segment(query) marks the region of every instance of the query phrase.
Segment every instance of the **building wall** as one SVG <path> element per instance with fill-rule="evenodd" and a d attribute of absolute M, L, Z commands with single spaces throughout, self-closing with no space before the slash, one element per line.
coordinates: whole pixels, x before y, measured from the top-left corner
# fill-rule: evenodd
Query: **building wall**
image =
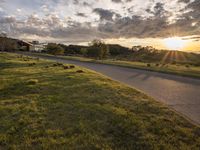
<path fill-rule="evenodd" d="M 44 50 L 44 46 L 42 45 L 33 45 L 31 46 L 30 47 L 30 51 L 38 52 L 42 52 L 40 51 Z"/>

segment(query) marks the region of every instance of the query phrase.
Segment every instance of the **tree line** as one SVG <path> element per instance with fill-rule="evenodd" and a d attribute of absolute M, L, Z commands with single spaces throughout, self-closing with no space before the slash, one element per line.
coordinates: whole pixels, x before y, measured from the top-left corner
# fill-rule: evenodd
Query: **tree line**
<path fill-rule="evenodd" d="M 63 44 L 49 43 L 46 48 L 46 52 L 50 54 L 57 55 L 81 55 L 89 57 L 95 57 L 97 59 L 103 59 L 110 55 L 109 46 L 105 44 L 105 43 L 100 40 L 94 40 L 88 45 L 90 46 L 83 46 L 71 45 L 67 46 Z"/>
<path fill-rule="evenodd" d="M 170 51 L 164 51 L 155 49 L 154 47 L 148 46 L 134 46 L 131 48 L 124 47 L 118 44 L 107 44 L 100 40 L 92 40 L 94 41 L 90 42 L 88 46 L 74 45 L 68 45 L 53 43 L 48 43 L 45 48 L 43 52 L 55 55 L 81 56 L 88 57 L 89 57 L 97 59 L 104 59 L 109 58 L 122 60 L 148 62 L 160 62 L 163 58 Z M 22 51 L 28 50 L 21 47 L 24 46 L 20 44 L 20 40 L 16 39 L 9 38 L 5 35 L 0 34 L 0 51 L 7 51 L 24 50 Z M 190 54 L 183 52 L 177 52 L 175 53 L 180 53 L 180 55 L 191 56 L 193 57 L 188 57 L 188 61 L 191 62 L 197 62 L 197 59 L 199 59 L 199 54 Z M 173 61 L 171 56 L 167 58 L 166 62 L 171 62 L 171 61 L 175 62 L 179 61 L 175 59 Z"/>
<path fill-rule="evenodd" d="M 104 59 L 110 56 L 114 56 L 121 55 L 129 54 L 131 51 L 130 49 L 117 44 L 105 44 L 103 41 L 99 40 L 94 40 L 88 44 L 90 45 L 88 46 L 70 45 L 59 44 L 53 43 L 48 43 L 47 47 L 46 48 L 46 52 L 50 54 L 57 55 L 78 55 L 82 56 L 91 57 L 98 59 Z"/>

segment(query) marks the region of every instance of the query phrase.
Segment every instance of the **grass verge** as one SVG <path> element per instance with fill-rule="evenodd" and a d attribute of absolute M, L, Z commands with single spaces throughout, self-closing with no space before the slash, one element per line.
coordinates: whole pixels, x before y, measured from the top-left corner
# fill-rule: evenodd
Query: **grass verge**
<path fill-rule="evenodd" d="M 71 67 L 65 67 L 70 65 L 41 60 L 8 53 L 0 53 L 0 125 L 0 149 L 85 149 L 152 149 L 199 149 L 200 145 L 200 128 L 192 124 L 165 106 L 142 93 L 92 71 L 77 66 Z"/>
<path fill-rule="evenodd" d="M 181 76 L 191 77 L 196 78 L 200 78 L 200 67 L 198 66 L 191 65 L 187 64 L 174 64 L 156 63 L 150 63 L 138 62 L 124 61 L 109 59 L 102 60 L 98 60 L 90 58 L 81 57 L 71 56 L 57 56 L 57 57 L 69 60 L 73 60 L 85 62 L 98 63 L 104 64 L 115 65 L 119 66 L 132 68 L 136 69 L 140 69 L 152 71 L 165 73 L 178 75 Z M 53 56 L 53 55 L 37 53 L 32 53 L 33 55 L 40 56 Z"/>

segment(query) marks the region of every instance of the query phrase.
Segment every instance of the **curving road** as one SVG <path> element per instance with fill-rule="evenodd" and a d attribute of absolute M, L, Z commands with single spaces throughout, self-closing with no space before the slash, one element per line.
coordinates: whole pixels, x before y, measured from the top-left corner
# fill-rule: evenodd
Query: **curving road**
<path fill-rule="evenodd" d="M 73 64 L 85 67 L 101 73 L 113 79 L 124 83 L 128 85 L 136 88 L 142 91 L 156 99 L 166 104 L 170 107 L 174 109 L 182 114 L 200 126 L 200 80 L 191 78 L 161 73 L 142 70 L 129 68 L 110 65 L 100 64 L 70 60 L 68 60 L 52 56 L 36 56 L 41 58 L 53 60 L 59 62 Z M 35 56 L 31 54 L 27 54 L 25 55 Z"/>

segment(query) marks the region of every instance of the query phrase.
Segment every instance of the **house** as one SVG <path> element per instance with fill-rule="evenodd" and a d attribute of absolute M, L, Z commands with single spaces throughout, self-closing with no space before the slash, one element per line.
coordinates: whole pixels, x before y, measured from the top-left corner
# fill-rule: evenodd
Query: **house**
<path fill-rule="evenodd" d="M 30 47 L 33 45 L 29 42 L 28 42 L 21 40 L 17 40 L 18 46 L 20 50 L 26 51 L 30 51 Z"/>
<path fill-rule="evenodd" d="M 21 40 L 11 38 L 7 37 L 4 35 L 0 34 L 0 51 L 12 51 L 16 50 L 29 51 L 30 47 L 32 44 L 28 42 Z"/>
<path fill-rule="evenodd" d="M 30 51 L 35 52 L 40 52 L 44 50 L 46 46 L 44 43 L 39 43 L 39 41 L 32 41 L 31 43 L 32 45 L 30 47 Z"/>
<path fill-rule="evenodd" d="M 0 51 L 12 51 L 16 50 L 27 51 L 40 52 L 44 50 L 46 46 L 46 44 L 44 43 L 39 43 L 39 41 L 34 41 L 30 42 L 22 40 L 9 38 L 4 35 L 0 34 Z"/>

